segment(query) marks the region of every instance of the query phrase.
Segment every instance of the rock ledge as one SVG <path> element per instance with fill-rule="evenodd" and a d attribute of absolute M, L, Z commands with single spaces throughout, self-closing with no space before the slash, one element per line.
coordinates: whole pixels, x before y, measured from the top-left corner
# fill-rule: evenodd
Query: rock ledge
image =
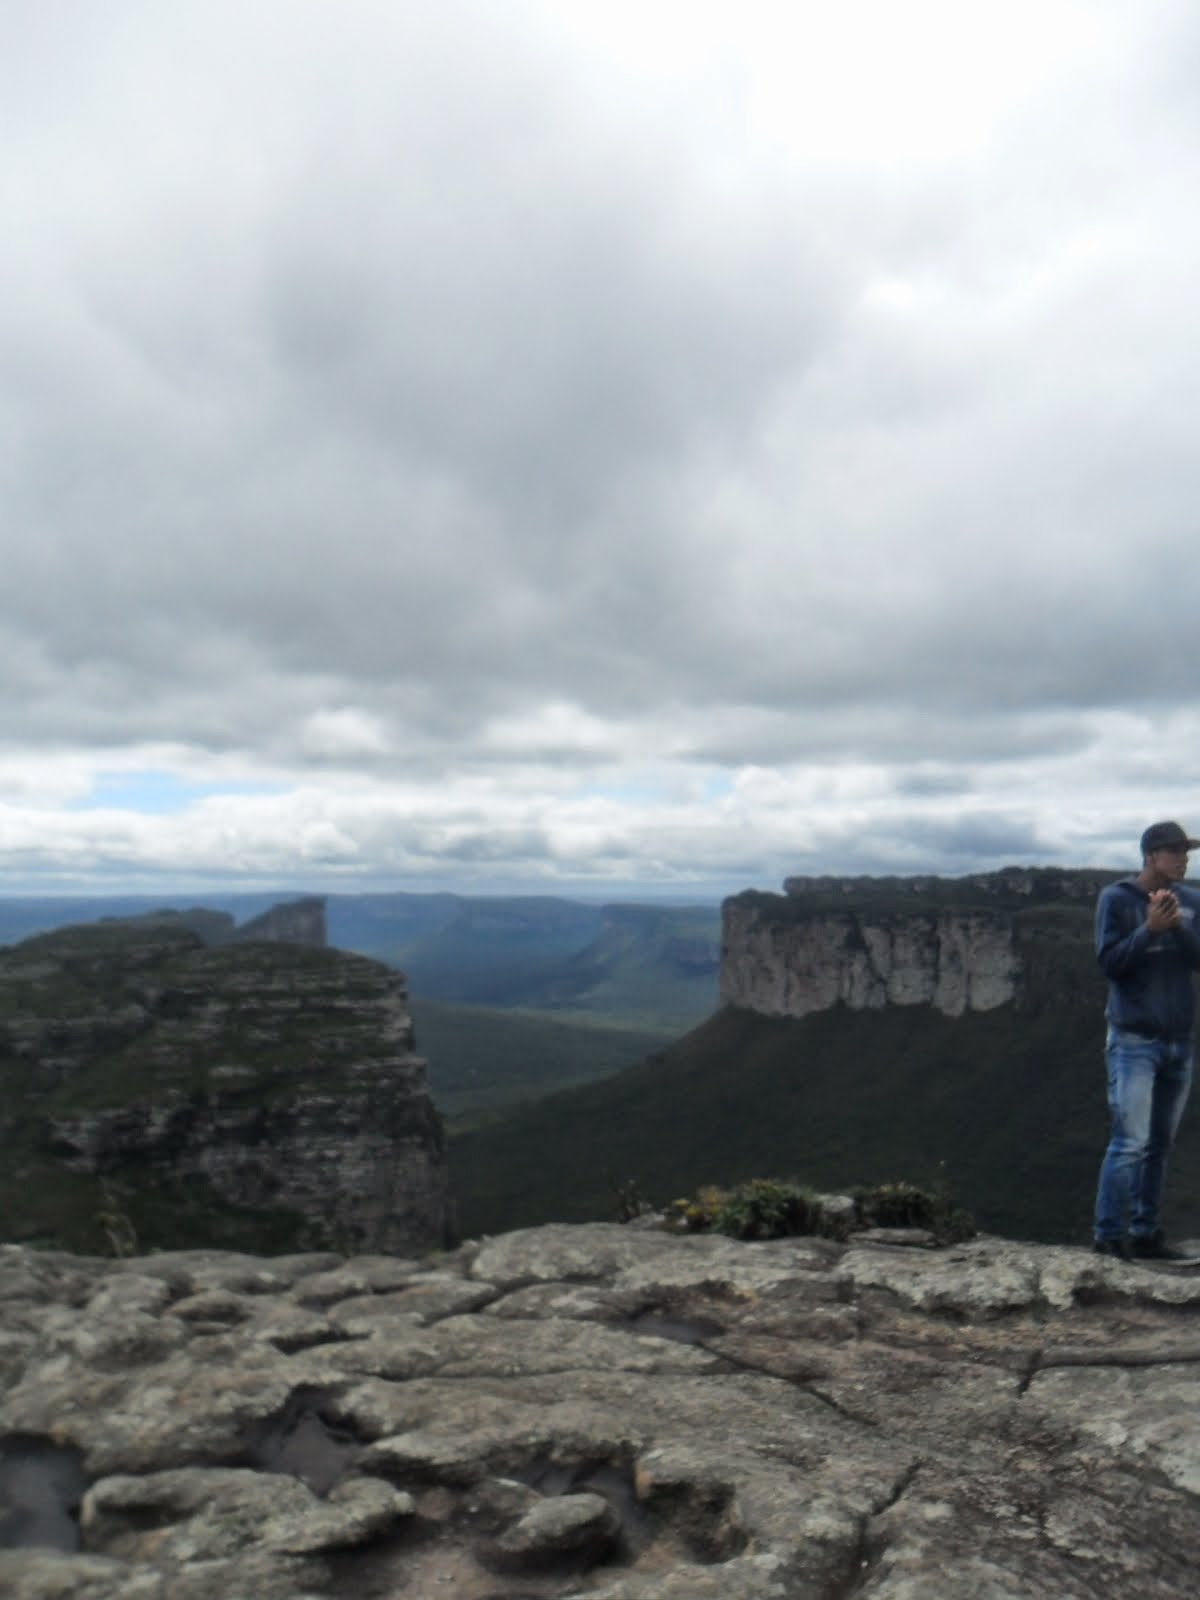
<path fill-rule="evenodd" d="M 280 1600 L 452 1595 L 457 1600 L 850 1600 L 962 1600 L 1126 1594 L 1168 1600 L 1190 1591 L 1200 1555 L 1200 1446 L 1192 1420 L 1200 1397 L 1200 1278 L 1101 1259 L 1082 1250 L 982 1239 L 940 1250 L 882 1241 L 803 1239 L 754 1244 L 597 1224 L 543 1227 L 484 1240 L 427 1260 L 327 1254 L 261 1258 L 201 1250 L 115 1261 L 0 1247 L 0 1540 L 0 1593 L 28 1600 Z"/>

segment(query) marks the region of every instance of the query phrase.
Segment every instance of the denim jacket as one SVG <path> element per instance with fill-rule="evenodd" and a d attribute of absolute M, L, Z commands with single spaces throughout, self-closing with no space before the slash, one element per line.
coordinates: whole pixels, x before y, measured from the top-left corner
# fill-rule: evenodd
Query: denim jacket
<path fill-rule="evenodd" d="M 1200 968 L 1200 896 L 1180 883 L 1172 886 L 1181 910 L 1184 925 L 1177 929 L 1151 935 L 1146 923 L 1150 901 L 1148 895 L 1132 877 L 1108 886 L 1100 894 L 1096 909 L 1095 940 L 1098 962 L 1109 983 L 1106 1017 L 1112 1027 L 1156 1038 L 1186 1040 L 1193 1034 L 1195 1003 L 1192 973 Z"/>

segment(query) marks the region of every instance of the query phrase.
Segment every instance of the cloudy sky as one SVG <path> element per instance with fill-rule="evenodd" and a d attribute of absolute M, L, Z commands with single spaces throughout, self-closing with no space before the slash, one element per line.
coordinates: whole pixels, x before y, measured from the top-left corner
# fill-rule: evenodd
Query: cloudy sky
<path fill-rule="evenodd" d="M 1124 865 L 1145 822 L 1171 815 L 1200 827 L 1200 539 L 1200 9 L 1174 0 L 736 0 L 0 0 L 0 892 L 201 886 L 714 894 L 803 872 L 971 872 L 1013 862 Z"/>

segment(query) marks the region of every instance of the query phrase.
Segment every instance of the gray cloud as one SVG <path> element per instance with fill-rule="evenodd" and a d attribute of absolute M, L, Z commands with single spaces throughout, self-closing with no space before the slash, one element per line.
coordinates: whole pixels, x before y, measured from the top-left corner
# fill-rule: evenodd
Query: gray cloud
<path fill-rule="evenodd" d="M 672 785 L 763 770 L 874 788 L 875 859 L 991 860 L 998 849 L 1082 851 L 1113 836 L 1088 786 L 1126 787 L 1131 811 L 1182 784 L 1180 764 L 1156 752 L 1154 727 L 1193 706 L 1186 636 L 1197 593 L 1191 533 L 1200 475 L 1194 452 L 1197 225 L 1186 179 L 1197 130 L 1194 21 L 1186 7 L 1158 4 L 1067 49 L 1072 7 L 1010 19 L 1063 64 L 1000 103 L 993 123 L 920 154 L 791 154 L 755 134 L 753 82 L 683 49 L 673 72 L 611 54 L 537 6 L 416 8 L 360 1 L 335 18 L 324 5 L 114 4 L 99 15 L 47 1 L 8 9 L 0 51 L 0 175 L 15 246 L 0 263 L 0 644 L 7 671 L 0 741 L 29 762 L 235 761 L 284 784 L 342 785 L 331 849 L 366 874 L 392 860 L 387 834 L 353 819 L 356 786 L 437 783 L 446 795 L 503 772 L 509 813 L 479 811 L 448 843 L 433 828 L 403 870 L 441 860 L 578 874 L 606 861 L 637 877 L 747 861 L 738 830 L 764 830 L 763 871 L 787 856 L 786 806 L 667 822 Z M 654 793 L 563 843 L 553 811 L 604 773 Z"/>

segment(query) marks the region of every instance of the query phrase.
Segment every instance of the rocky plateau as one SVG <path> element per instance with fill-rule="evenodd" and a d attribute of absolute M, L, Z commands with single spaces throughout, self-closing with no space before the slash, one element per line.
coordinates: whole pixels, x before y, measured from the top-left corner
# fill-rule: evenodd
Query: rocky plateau
<path fill-rule="evenodd" d="M 0 1247 L 0 1594 L 26 1600 L 567 1600 L 1092 1600 L 1098 1595 L 1168 1600 L 1193 1592 L 1200 1559 L 1199 1276 L 989 1237 L 942 1248 L 913 1231 L 744 1243 L 715 1235 L 675 1235 L 649 1223 L 547 1226 L 466 1243 L 450 1254 L 256 1257 L 204 1250 L 109 1259 Z"/>

